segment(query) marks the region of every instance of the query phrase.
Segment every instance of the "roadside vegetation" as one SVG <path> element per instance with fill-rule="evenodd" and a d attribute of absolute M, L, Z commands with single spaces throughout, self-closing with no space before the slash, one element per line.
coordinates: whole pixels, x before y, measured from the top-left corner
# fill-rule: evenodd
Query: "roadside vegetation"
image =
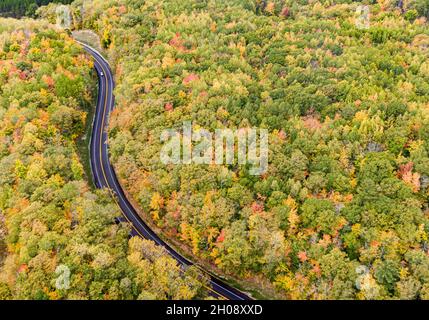
<path fill-rule="evenodd" d="M 92 72 L 93 64 L 91 60 L 68 34 L 55 29 L 47 23 L 27 20 L 0 19 L 0 299 L 189 299 L 206 297 L 206 279 L 194 269 L 182 270 L 172 258 L 152 242 L 129 237 L 130 229 L 126 223 L 114 223 L 120 212 L 107 191 L 93 191 L 87 181 L 78 145 L 85 133 L 85 125 L 90 109 L 94 107 L 95 79 Z"/>

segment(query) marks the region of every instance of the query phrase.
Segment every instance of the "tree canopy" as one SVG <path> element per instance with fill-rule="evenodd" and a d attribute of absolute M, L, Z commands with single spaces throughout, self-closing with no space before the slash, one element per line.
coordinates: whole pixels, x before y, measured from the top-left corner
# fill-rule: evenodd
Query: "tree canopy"
<path fill-rule="evenodd" d="M 115 67 L 117 108 L 111 118 L 110 137 L 111 158 L 124 186 L 145 211 L 144 218 L 158 227 L 178 244 L 185 244 L 191 253 L 225 273 L 240 279 L 245 286 L 259 288 L 267 295 L 295 299 L 336 299 L 429 298 L 428 258 L 429 114 L 427 0 L 404 1 L 400 7 L 396 1 L 327 1 L 189 0 L 99 1 L 83 4 L 77 0 L 73 5 L 76 28 L 88 28 L 97 32 Z M 237 128 L 254 126 L 268 129 L 270 133 L 270 172 L 260 177 L 252 177 L 245 166 L 229 165 L 222 166 L 192 165 L 167 166 L 158 161 L 162 144 L 158 137 L 164 128 L 179 128 L 183 121 L 193 121 L 195 129 Z M 369 5 L 371 16 L 369 28 L 359 28 L 356 23 L 358 5 Z M 261 289 L 260 282 L 270 283 L 271 289 Z"/>
<path fill-rule="evenodd" d="M 2 0 L 0 3 L 0 16 L 7 17 L 14 17 L 16 18 L 24 16 L 34 16 L 36 12 L 39 7 L 44 6 L 52 2 L 57 3 L 69 4 L 73 2 L 73 0 Z"/>

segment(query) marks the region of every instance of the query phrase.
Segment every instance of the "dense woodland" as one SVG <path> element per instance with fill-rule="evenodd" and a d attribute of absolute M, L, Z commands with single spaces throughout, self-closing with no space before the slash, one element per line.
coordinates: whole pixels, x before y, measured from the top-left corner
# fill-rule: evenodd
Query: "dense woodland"
<path fill-rule="evenodd" d="M 163 0 L 129 0 L 105 1 L 97 0 L 85 5 L 78 1 L 73 4 L 76 28 L 92 29 L 98 33 L 115 67 L 117 108 L 112 117 L 110 130 L 111 158 L 124 185 L 143 210 L 145 218 L 163 230 L 165 236 L 187 247 L 192 254 L 223 272 L 242 280 L 245 286 L 259 288 L 265 295 L 294 299 L 429 299 L 428 187 L 429 183 L 429 65 L 428 61 L 429 31 L 427 23 L 428 1 L 370 1 L 370 27 L 366 29 L 356 27 L 356 8 L 362 2 L 346 1 Z M 208 129 L 225 128 L 262 127 L 270 130 L 270 164 L 268 173 L 260 177 L 250 176 L 247 167 L 190 165 L 166 166 L 159 161 L 161 131 L 166 128 L 180 128 L 184 120 L 194 120 L 194 126 Z M 39 13 L 48 18 L 52 8 Z"/>
<path fill-rule="evenodd" d="M 107 191 L 92 191 L 87 182 L 77 144 L 84 136 L 84 131 L 88 110 L 94 106 L 95 76 L 92 72 L 93 63 L 79 46 L 66 34 L 53 29 L 45 23 L 7 19 L 0 19 L 0 295 L 0 299 L 180 299 L 204 298 L 207 294 L 205 278 L 194 269 L 183 270 L 159 247 L 148 241 L 129 237 L 129 225 L 114 223 L 120 212 Z M 65 265 L 70 271 L 69 289 L 56 281 L 65 273 L 60 272 Z"/>
<path fill-rule="evenodd" d="M 69 4 L 73 2 L 73 0 L 0 0 L 0 16 L 7 17 L 13 17 L 18 18 L 24 16 L 34 16 L 36 12 L 39 7 L 44 6 L 52 2 L 57 3 Z"/>
<path fill-rule="evenodd" d="M 296 299 L 429 299 L 429 32 L 427 20 L 429 4 L 427 0 L 329 1 L 255 0 L 77 0 L 72 5 L 74 29 L 91 29 L 97 32 L 115 70 L 117 108 L 111 118 L 110 139 L 111 158 L 125 188 L 141 207 L 143 218 L 159 228 L 168 239 L 217 271 L 238 279 L 244 287 L 259 290 L 264 296 Z M 128 237 L 128 226 L 113 223 L 119 213 L 106 191 L 92 191 L 85 181 L 85 170 L 76 146 L 83 135 L 94 86 L 90 61 L 68 36 L 39 23 L 0 20 L 0 244 L 1 249 L 0 298 L 71 299 L 200 298 L 205 296 L 203 280 L 192 268 L 183 273 L 170 258 L 150 242 Z M 195 129 L 262 127 L 270 130 L 270 169 L 264 176 L 251 176 L 247 166 L 163 165 L 160 160 L 160 133 L 167 128 L 180 128 L 183 121 L 193 120 Z M 56 267 L 65 264 L 72 270 L 71 290 L 55 289 Z M 356 27 L 356 9 L 360 4 L 368 4 L 371 11 L 369 29 Z M 55 3 L 37 10 L 41 17 L 55 22 Z"/>

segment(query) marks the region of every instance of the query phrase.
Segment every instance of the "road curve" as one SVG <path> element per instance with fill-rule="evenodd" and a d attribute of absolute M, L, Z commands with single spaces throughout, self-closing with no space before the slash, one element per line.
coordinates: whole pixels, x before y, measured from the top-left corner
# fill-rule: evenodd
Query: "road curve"
<path fill-rule="evenodd" d="M 114 100 L 113 91 L 115 86 L 112 72 L 108 63 L 99 52 L 84 43 L 80 43 L 84 48 L 94 59 L 94 64 L 98 77 L 99 89 L 96 110 L 93 123 L 93 128 L 90 145 L 90 161 L 94 182 L 97 188 L 107 188 L 111 191 L 114 198 L 121 210 L 125 218 L 132 226 L 133 234 L 153 241 L 157 244 L 165 248 L 167 252 L 183 266 L 186 267 L 194 265 L 193 263 L 181 255 L 166 243 L 142 220 L 133 206 L 127 198 L 118 180 L 114 170 L 110 162 L 108 148 L 108 126 L 109 116 L 114 107 Z M 205 271 L 210 278 L 210 284 L 211 288 L 208 288 L 215 297 L 231 300 L 252 300 L 249 296 L 230 286 Z"/>

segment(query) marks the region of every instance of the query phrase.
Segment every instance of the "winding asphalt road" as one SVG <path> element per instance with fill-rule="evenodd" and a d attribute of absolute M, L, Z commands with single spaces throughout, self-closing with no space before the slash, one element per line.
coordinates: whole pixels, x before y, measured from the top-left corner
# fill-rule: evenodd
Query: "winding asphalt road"
<path fill-rule="evenodd" d="M 121 210 L 126 220 L 131 224 L 133 231 L 133 235 L 148 239 L 165 248 L 167 252 L 185 268 L 194 265 L 193 263 L 181 255 L 156 235 L 140 217 L 135 209 L 127 198 L 119 182 L 109 159 L 108 144 L 108 135 L 107 130 L 110 112 L 114 109 L 114 100 L 113 91 L 115 86 L 113 76 L 109 65 L 99 52 L 85 44 L 81 43 L 84 48 L 94 59 L 94 64 L 99 80 L 99 87 L 98 98 L 94 120 L 90 146 L 90 150 L 91 168 L 95 184 L 97 188 L 107 188 L 111 191 L 114 198 Z M 207 288 L 213 296 L 223 299 L 232 300 L 252 300 L 249 296 L 226 284 L 215 277 L 204 271 L 210 278 L 210 284 L 211 288 Z"/>

